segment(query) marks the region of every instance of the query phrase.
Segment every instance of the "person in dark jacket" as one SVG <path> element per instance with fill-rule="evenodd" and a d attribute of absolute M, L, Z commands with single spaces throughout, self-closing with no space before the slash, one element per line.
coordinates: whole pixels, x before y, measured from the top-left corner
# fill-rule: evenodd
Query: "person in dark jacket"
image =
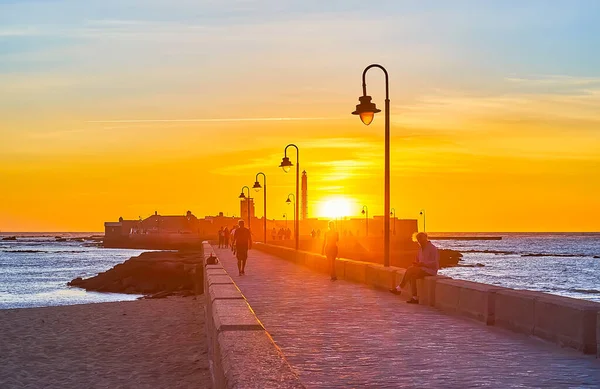
<path fill-rule="evenodd" d="M 238 265 L 239 276 L 245 275 L 245 269 L 248 256 L 248 251 L 252 246 L 251 231 L 244 227 L 244 220 L 239 220 L 239 226 L 236 230 L 234 240 L 235 240 L 236 254 Z"/>

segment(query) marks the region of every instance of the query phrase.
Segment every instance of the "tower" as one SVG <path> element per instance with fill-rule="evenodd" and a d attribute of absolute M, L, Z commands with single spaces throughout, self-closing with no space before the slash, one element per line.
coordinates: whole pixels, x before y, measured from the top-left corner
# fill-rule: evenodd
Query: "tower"
<path fill-rule="evenodd" d="M 301 220 L 305 220 L 308 218 L 307 199 L 307 175 L 306 171 L 302 171 L 302 176 L 301 191 L 302 189 L 301 198 Z"/>

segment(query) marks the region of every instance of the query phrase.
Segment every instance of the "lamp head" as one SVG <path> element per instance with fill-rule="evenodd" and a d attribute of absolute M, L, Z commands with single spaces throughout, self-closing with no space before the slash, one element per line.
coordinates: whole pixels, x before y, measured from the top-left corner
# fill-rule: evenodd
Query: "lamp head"
<path fill-rule="evenodd" d="M 261 187 L 262 188 L 261 184 L 257 181 L 256 181 L 253 186 L 253 190 L 254 188 L 256 192 L 260 191 Z"/>
<path fill-rule="evenodd" d="M 286 201 L 287 205 L 290 205 L 291 203 L 291 201 L 289 197 L 288 197 Z"/>
<path fill-rule="evenodd" d="M 364 209 L 360 212 L 364 215 L 366 214 L 364 213 L 366 213 Z"/>
<path fill-rule="evenodd" d="M 423 215 L 423 211 L 420 211 L 420 215 Z"/>
<path fill-rule="evenodd" d="M 240 199 L 245 199 L 246 197 L 244 193 L 243 194 L 243 190 L 239 196 Z"/>
<path fill-rule="evenodd" d="M 287 156 L 283 158 L 281 164 L 279 165 L 286 173 L 290 171 L 290 170 L 293 165 L 289 159 Z"/>
<path fill-rule="evenodd" d="M 360 119 L 365 125 L 369 125 L 373 121 L 375 113 L 381 112 L 381 110 L 377 109 L 375 103 L 371 103 L 371 96 L 361 96 L 359 99 L 360 104 L 356 105 L 356 110 L 351 114 L 359 115 Z"/>

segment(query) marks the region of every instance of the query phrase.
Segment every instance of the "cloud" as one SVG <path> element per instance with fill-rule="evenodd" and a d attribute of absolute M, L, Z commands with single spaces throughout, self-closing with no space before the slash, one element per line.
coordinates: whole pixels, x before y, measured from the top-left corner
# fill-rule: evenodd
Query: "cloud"
<path fill-rule="evenodd" d="M 261 118 L 220 118 L 198 119 L 134 119 L 112 120 L 100 120 L 88 121 L 88 123 L 175 123 L 198 122 L 256 122 L 291 121 L 310 121 L 333 120 L 338 120 L 340 117 L 266 117 Z"/>

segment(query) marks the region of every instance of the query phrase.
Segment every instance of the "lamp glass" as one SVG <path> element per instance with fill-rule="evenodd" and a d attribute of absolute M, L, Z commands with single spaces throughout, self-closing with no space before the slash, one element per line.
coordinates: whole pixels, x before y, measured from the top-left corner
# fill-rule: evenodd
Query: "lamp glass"
<path fill-rule="evenodd" d="M 362 122 L 366 125 L 370 125 L 372 122 L 374 118 L 374 112 L 364 111 L 366 112 L 361 112 L 359 115 Z"/>

